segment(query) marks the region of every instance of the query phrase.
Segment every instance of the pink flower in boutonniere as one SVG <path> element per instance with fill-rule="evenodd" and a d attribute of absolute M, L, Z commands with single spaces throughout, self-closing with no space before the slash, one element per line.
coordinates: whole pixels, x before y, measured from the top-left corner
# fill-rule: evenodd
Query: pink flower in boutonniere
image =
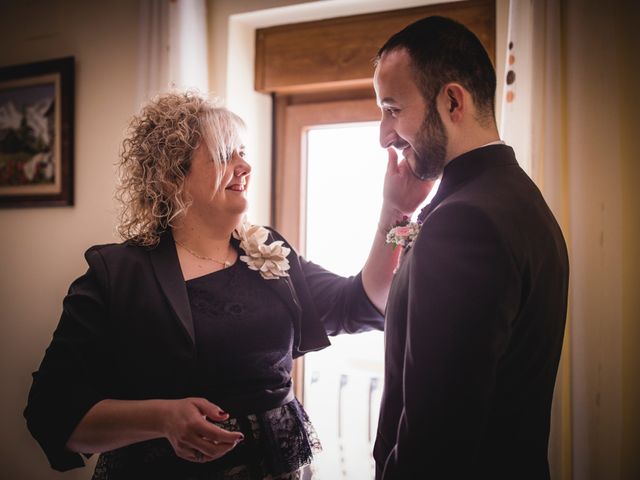
<path fill-rule="evenodd" d="M 412 231 L 411 227 L 407 226 L 399 226 L 394 228 L 394 230 L 393 235 L 397 238 L 408 238 Z"/>
<path fill-rule="evenodd" d="M 422 223 L 418 222 L 410 222 L 409 217 L 404 216 L 402 220 L 396 223 L 388 232 L 386 238 L 386 243 L 393 244 L 393 248 L 399 246 L 403 248 L 410 247 L 412 246 L 420 230 Z"/>

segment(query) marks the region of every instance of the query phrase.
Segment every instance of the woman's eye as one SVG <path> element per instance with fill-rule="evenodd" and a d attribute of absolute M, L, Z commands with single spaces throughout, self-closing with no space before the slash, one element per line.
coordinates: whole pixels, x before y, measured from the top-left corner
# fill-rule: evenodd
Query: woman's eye
<path fill-rule="evenodd" d="M 398 114 L 400 110 L 396 108 L 388 107 L 385 110 L 387 113 L 394 117 Z"/>

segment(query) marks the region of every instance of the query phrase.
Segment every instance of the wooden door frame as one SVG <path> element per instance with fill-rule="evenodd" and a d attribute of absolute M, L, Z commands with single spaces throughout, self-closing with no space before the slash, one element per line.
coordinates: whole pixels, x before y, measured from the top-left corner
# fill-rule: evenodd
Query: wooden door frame
<path fill-rule="evenodd" d="M 306 233 L 303 227 L 306 220 L 306 133 L 314 126 L 348 123 L 379 121 L 380 112 L 373 97 L 368 99 L 346 100 L 318 103 L 297 104 L 285 106 L 284 127 L 276 139 L 277 151 L 274 163 L 274 179 L 273 200 L 274 209 L 273 226 L 304 256 Z"/>
<path fill-rule="evenodd" d="M 276 145 L 273 171 L 272 206 L 272 224 L 291 244 L 300 254 L 305 255 L 306 233 L 304 227 L 306 223 L 306 178 L 307 154 L 306 133 L 314 126 L 348 123 L 378 121 L 380 116 L 380 112 L 372 95 L 367 98 L 339 100 L 325 102 L 303 103 L 291 103 L 281 100 L 278 107 L 284 110 L 277 116 L 282 123 L 274 140 Z M 304 358 L 295 360 L 292 374 L 295 396 L 304 402 Z"/>

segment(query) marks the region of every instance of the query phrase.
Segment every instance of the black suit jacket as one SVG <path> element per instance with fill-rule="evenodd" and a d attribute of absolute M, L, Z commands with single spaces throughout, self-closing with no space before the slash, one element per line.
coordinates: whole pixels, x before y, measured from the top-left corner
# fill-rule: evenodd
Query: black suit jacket
<path fill-rule="evenodd" d="M 167 231 L 156 248 L 145 248 L 129 243 L 94 246 L 84 254 L 90 268 L 72 284 L 64 300 L 62 316 L 39 369 L 35 372 L 25 415 L 29 429 L 44 450 L 53 468 L 63 470 L 84 465 L 81 457 L 65 448 L 69 436 L 89 409 L 103 399 L 132 399 L 181 398 L 200 395 L 201 387 L 196 376 L 196 355 L 193 325 L 187 292 L 171 233 Z M 382 329 L 383 317 L 370 302 L 364 291 L 360 275 L 348 278 L 339 277 L 300 257 L 293 250 L 289 256 L 290 266 L 289 277 L 264 282 L 285 301 L 292 314 L 294 333 L 293 357 L 330 345 L 327 335 Z M 269 241 L 285 240 L 272 230 Z M 234 405 L 221 405 L 227 412 L 234 413 Z M 276 406 L 265 405 L 265 410 Z"/>
<path fill-rule="evenodd" d="M 470 151 L 446 165 L 439 191 L 422 215 L 424 223 L 413 247 L 406 251 L 393 283 L 387 307 L 385 331 L 385 383 L 377 438 L 374 451 L 378 479 L 549 479 L 547 451 L 552 395 L 563 338 L 567 304 L 568 256 L 560 229 L 536 186 L 518 165 L 511 147 L 494 145 Z"/>

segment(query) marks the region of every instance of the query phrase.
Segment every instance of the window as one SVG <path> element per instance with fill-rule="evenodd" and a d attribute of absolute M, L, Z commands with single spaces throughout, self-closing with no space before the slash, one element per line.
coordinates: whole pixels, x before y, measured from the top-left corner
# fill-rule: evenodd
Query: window
<path fill-rule="evenodd" d="M 382 186 L 386 165 L 386 152 L 377 145 L 378 127 L 377 122 L 330 125 L 310 128 L 306 133 L 307 185 L 305 238 L 305 249 L 308 257 L 331 271 L 346 276 L 357 274 L 365 263 L 371 241 L 375 233 L 382 200 Z M 355 478 L 360 479 L 374 478 L 375 467 L 371 453 L 376 431 L 383 380 L 383 333 L 378 331 L 332 338 L 332 346 L 322 351 L 307 354 L 305 358 L 304 389 L 303 402 L 323 444 L 323 454 L 318 456 L 315 467 L 317 479 Z"/>

